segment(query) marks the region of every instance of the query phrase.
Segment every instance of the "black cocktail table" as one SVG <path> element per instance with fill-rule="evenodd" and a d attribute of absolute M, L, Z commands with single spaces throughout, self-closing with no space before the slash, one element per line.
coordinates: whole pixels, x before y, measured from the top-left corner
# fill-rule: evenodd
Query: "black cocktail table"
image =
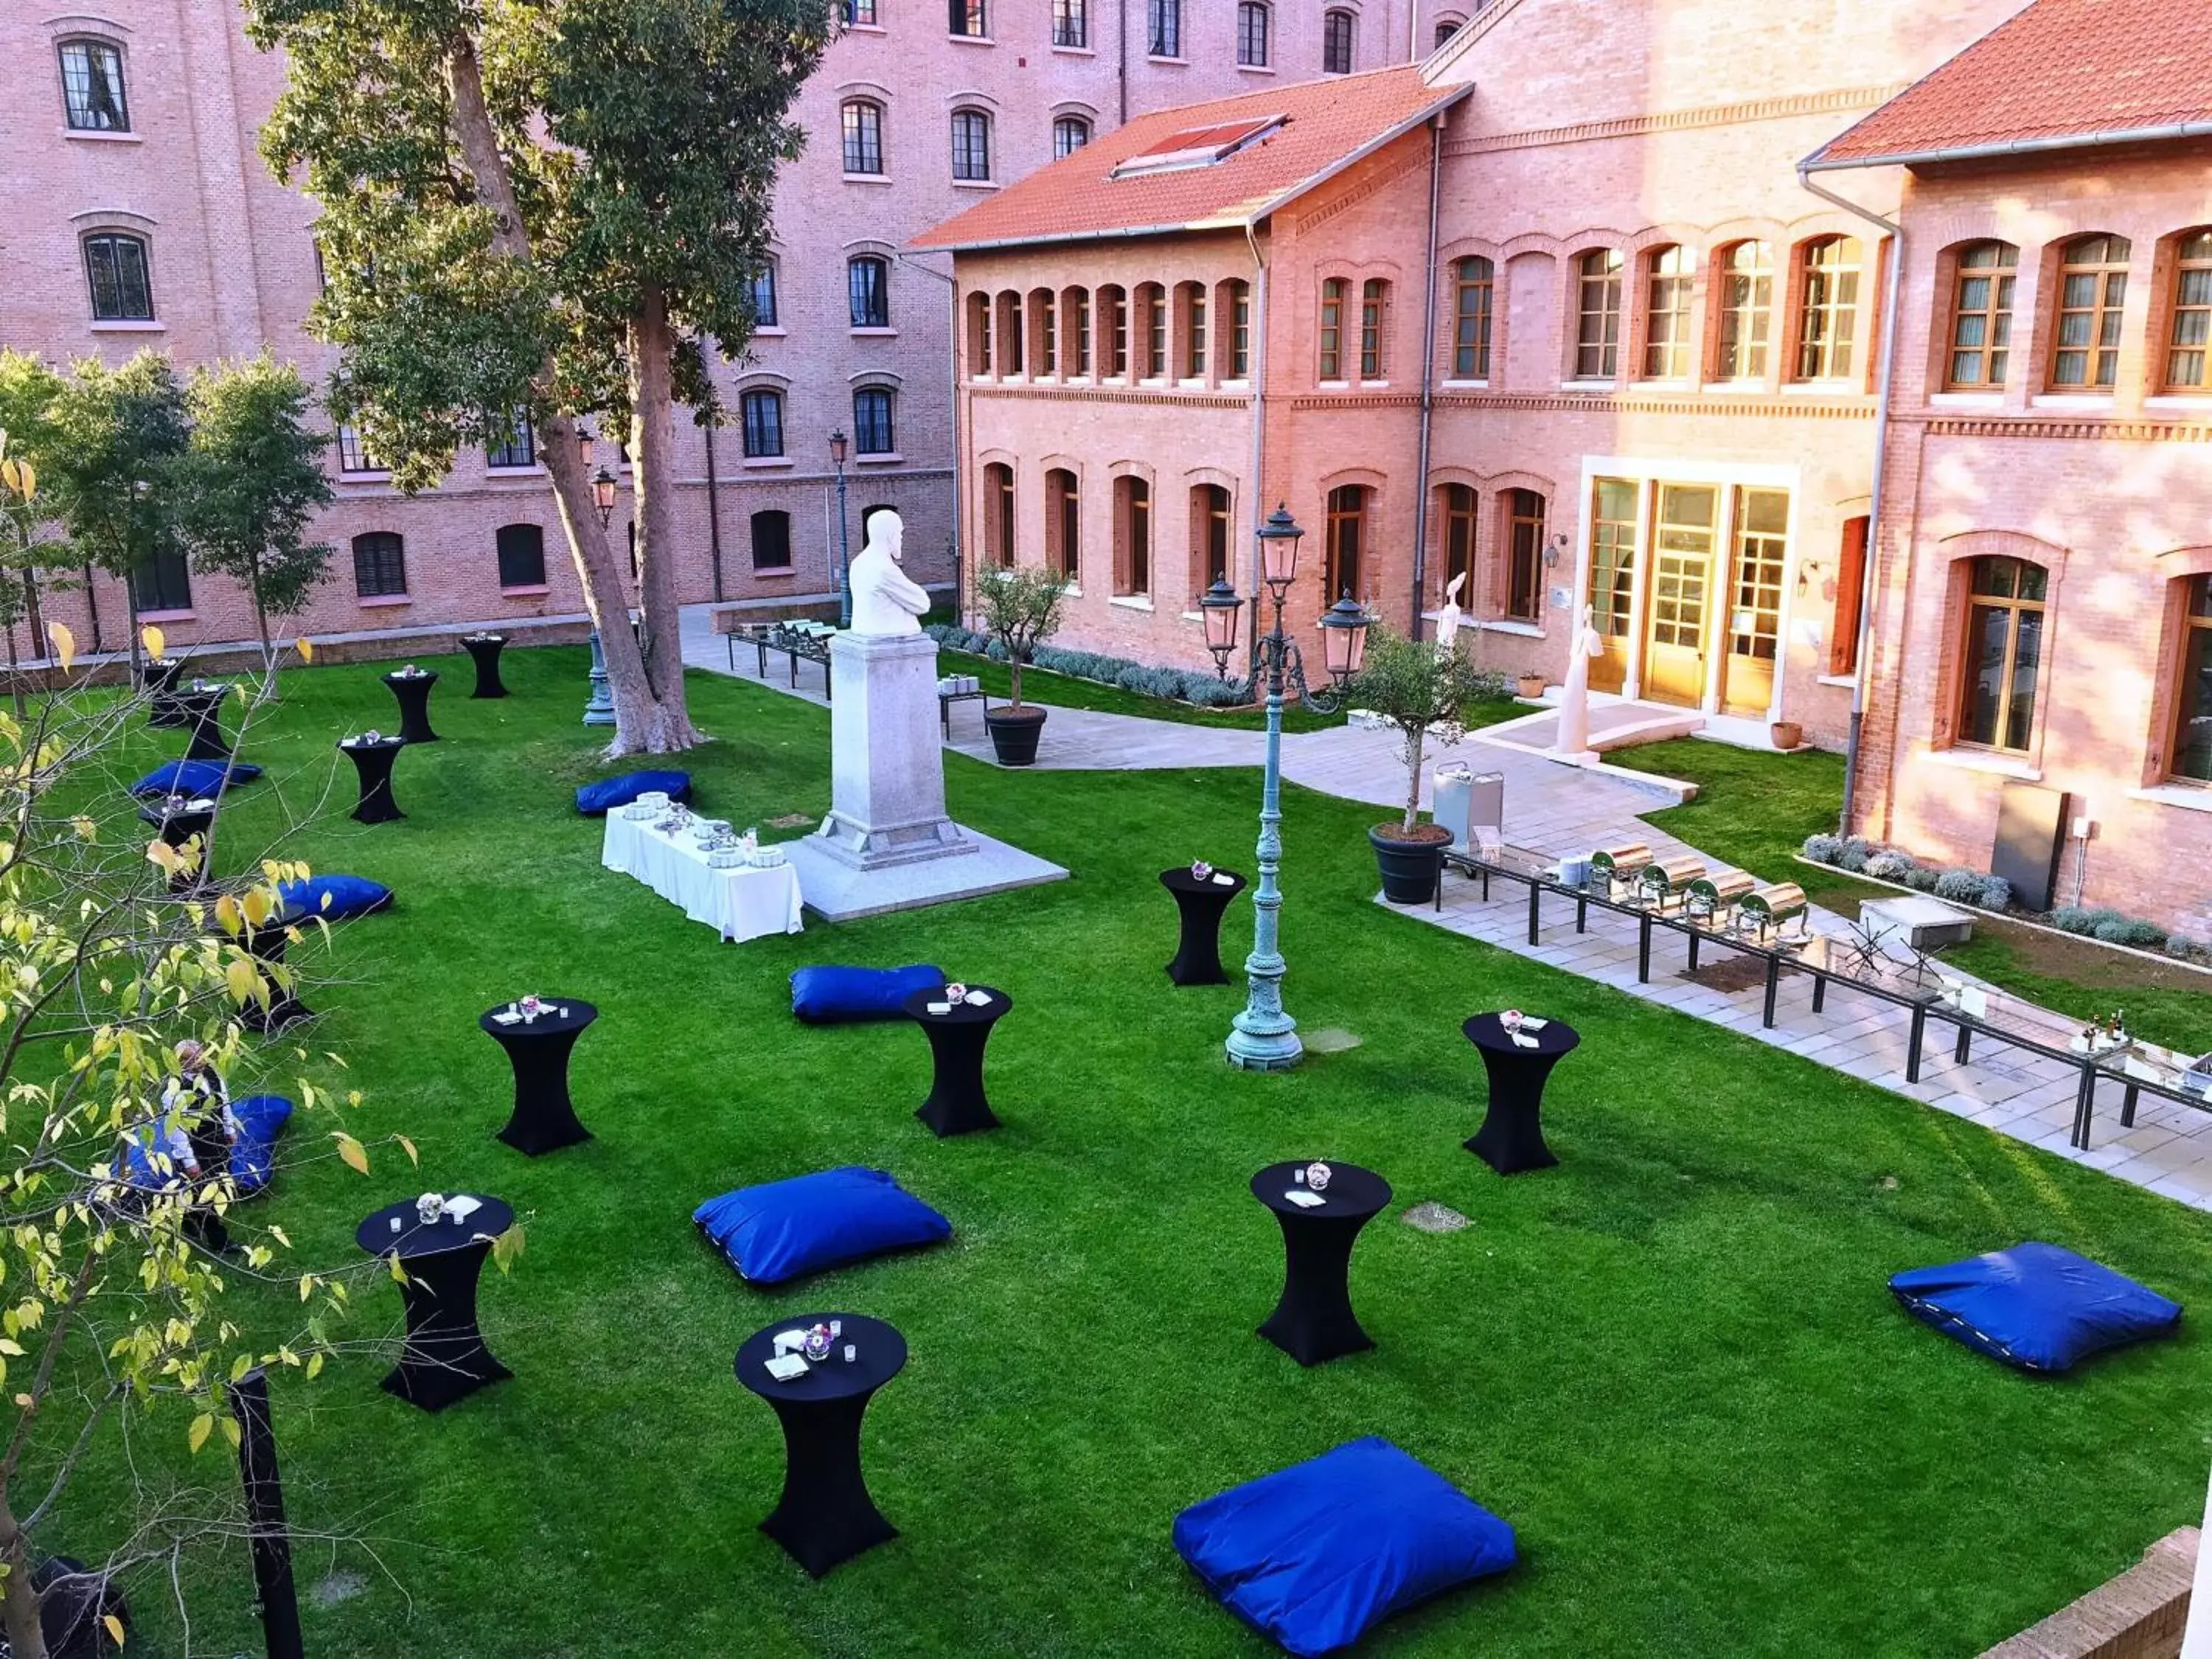
<path fill-rule="evenodd" d="M 249 1000 L 238 1011 L 238 1019 L 246 1028 L 264 1035 L 283 1030 L 291 1024 L 313 1017 L 313 1012 L 298 997 L 295 988 L 288 988 L 271 975 L 270 1000 L 266 1008 L 257 1000 Z M 266 966 L 283 966 L 289 941 L 287 926 L 272 921 L 269 925 L 245 929 L 239 940 L 247 953 Z"/>
<path fill-rule="evenodd" d="M 350 817 L 367 825 L 399 820 L 407 816 L 397 806 L 392 790 L 393 767 L 398 754 L 405 745 L 404 738 L 385 736 L 373 742 L 364 739 L 343 739 L 337 746 L 352 759 L 359 776 L 359 800 Z"/>
<path fill-rule="evenodd" d="M 1010 997 L 995 988 L 972 984 L 967 989 L 989 996 L 985 1005 L 956 1004 L 948 1014 L 930 1014 L 927 1005 L 945 1000 L 943 990 L 917 992 L 904 1001 L 903 1012 L 923 1028 L 933 1051 L 933 1073 L 931 1091 L 915 1115 L 940 1138 L 997 1127 L 1000 1124 L 987 1102 L 982 1073 L 985 1048 L 994 1024 L 1012 1008 Z"/>
<path fill-rule="evenodd" d="M 495 1239 L 514 1223 L 512 1207 L 496 1198 L 480 1198 L 479 1206 L 461 1224 L 447 1218 L 424 1226 L 416 1220 L 416 1200 L 408 1200 L 380 1208 L 359 1224 L 356 1241 L 363 1250 L 383 1258 L 397 1254 L 406 1278 L 401 1287 L 407 1334 L 398 1364 L 381 1382 L 385 1390 L 428 1411 L 437 1412 L 483 1387 L 513 1376 L 488 1350 L 477 1322 L 477 1292 L 480 1270 Z"/>
<path fill-rule="evenodd" d="M 397 672 L 382 677 L 384 684 L 392 690 L 400 714 L 399 738 L 407 743 L 430 743 L 441 740 L 430 724 L 428 711 L 429 695 L 440 678 L 434 671 L 422 671 L 410 675 Z"/>
<path fill-rule="evenodd" d="M 847 1559 L 899 1534 L 876 1507 L 865 1485 L 860 1462 L 860 1426 L 868 1402 L 877 1390 L 902 1370 L 908 1353 L 903 1336 L 887 1322 L 854 1314 L 804 1313 L 783 1318 L 746 1340 L 733 1361 L 738 1381 L 770 1403 L 781 1424 L 787 1450 L 786 1477 L 779 1504 L 759 1527 L 817 1579 Z M 764 1370 L 778 1332 L 805 1330 L 835 1319 L 842 1328 L 829 1358 L 791 1382 L 778 1382 Z M 853 1344 L 857 1356 L 849 1364 L 842 1358 L 844 1345 Z"/>
<path fill-rule="evenodd" d="M 501 653 L 506 641 L 505 635 L 487 633 L 463 636 L 461 641 L 473 661 L 476 677 L 475 686 L 471 695 L 472 699 L 501 699 L 508 695 L 500 673 Z"/>
<path fill-rule="evenodd" d="M 568 1058 L 580 1036 L 599 1016 L 594 1006 L 574 999 L 546 998 L 544 1009 L 535 1019 L 501 1024 L 494 1017 L 507 1012 L 505 1004 L 480 1016 L 480 1026 L 505 1048 L 514 1069 L 515 1091 L 513 1114 L 496 1138 L 532 1157 L 592 1139 L 575 1115 L 568 1089 Z"/>
<path fill-rule="evenodd" d="M 185 688 L 171 693 L 171 702 L 179 715 L 179 723 L 190 726 L 189 744 L 184 758 L 188 761 L 228 761 L 232 753 L 224 736 L 220 716 L 222 702 L 228 694 L 228 686 L 212 685 L 204 688 Z"/>
<path fill-rule="evenodd" d="M 209 836 L 217 809 L 214 799 L 196 797 L 181 802 L 173 811 L 161 800 L 140 808 L 138 814 L 142 821 L 156 828 L 160 841 L 170 848 L 182 850 L 195 836 L 203 837 L 198 868 L 179 871 L 169 877 L 169 889 L 173 894 L 194 891 L 208 879 Z"/>
<path fill-rule="evenodd" d="M 1348 1291 L 1348 1263 L 1358 1232 L 1392 1198 L 1392 1188 L 1380 1175 L 1358 1166 L 1334 1163 L 1322 1205 L 1303 1209 L 1284 1194 L 1309 1190 L 1295 1179 L 1307 1161 L 1268 1165 L 1251 1178 L 1251 1192 L 1277 1216 L 1285 1249 L 1285 1281 L 1279 1305 L 1257 1332 L 1306 1367 L 1375 1346 L 1353 1315 Z"/>
<path fill-rule="evenodd" d="M 147 659 L 139 669 L 140 689 L 149 699 L 149 724 L 155 727 L 177 728 L 188 723 L 174 703 L 174 695 L 185 665 L 182 659 Z"/>
<path fill-rule="evenodd" d="M 1219 928 L 1225 909 L 1247 884 L 1243 878 L 1226 872 L 1214 872 L 1214 877 L 1228 877 L 1228 880 L 1199 879 L 1186 867 L 1161 872 L 1159 881 L 1176 899 L 1181 920 L 1178 951 L 1165 970 L 1176 986 L 1229 983 L 1219 957 Z"/>
<path fill-rule="evenodd" d="M 1503 1176 L 1553 1166 L 1559 1162 L 1545 1143 L 1540 1127 L 1540 1103 L 1546 1081 L 1554 1064 L 1578 1045 L 1578 1033 L 1562 1021 L 1552 1018 L 1534 1034 L 1538 1046 L 1526 1048 L 1513 1043 L 1496 1013 L 1483 1013 L 1464 1021 L 1462 1032 L 1481 1054 L 1488 1079 L 1488 1110 L 1480 1129 L 1464 1145 Z"/>

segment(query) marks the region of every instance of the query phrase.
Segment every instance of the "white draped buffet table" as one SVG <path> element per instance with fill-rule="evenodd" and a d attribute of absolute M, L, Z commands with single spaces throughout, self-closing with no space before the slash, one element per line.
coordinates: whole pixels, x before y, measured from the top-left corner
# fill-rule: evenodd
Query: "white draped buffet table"
<path fill-rule="evenodd" d="M 803 932 L 801 890 L 796 870 L 788 864 L 769 867 L 714 868 L 705 851 L 696 846 L 688 830 L 672 836 L 656 830 L 651 819 L 627 819 L 617 807 L 605 817 L 601 862 L 607 867 L 632 876 L 683 909 L 690 919 L 716 927 L 724 941 L 742 941 L 770 933 Z"/>

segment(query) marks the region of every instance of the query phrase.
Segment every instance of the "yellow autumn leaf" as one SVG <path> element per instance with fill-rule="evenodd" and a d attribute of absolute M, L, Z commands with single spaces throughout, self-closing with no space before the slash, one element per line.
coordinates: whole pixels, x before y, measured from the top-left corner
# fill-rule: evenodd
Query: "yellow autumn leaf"
<path fill-rule="evenodd" d="M 125 1645 L 126 1633 L 119 1618 L 112 1613 L 101 1614 L 102 1623 L 110 1638 L 118 1649 Z"/>
<path fill-rule="evenodd" d="M 295 642 L 296 649 L 303 662 L 312 663 L 313 659 L 314 649 L 312 641 L 302 635 Z"/>
<path fill-rule="evenodd" d="M 312 1380 L 317 1376 L 323 1367 L 325 1358 L 323 1352 L 318 1352 L 309 1356 L 307 1364 L 305 1373 L 307 1379 Z"/>
<path fill-rule="evenodd" d="M 260 983 L 260 976 L 250 958 L 240 957 L 232 960 L 225 968 L 225 981 L 233 1000 L 241 1006 L 256 997 Z"/>
<path fill-rule="evenodd" d="M 211 1413 L 203 1413 L 194 1419 L 188 1431 L 188 1443 L 191 1450 L 195 1454 L 201 1449 L 214 1428 L 215 1420 Z"/>
<path fill-rule="evenodd" d="M 237 1449 L 242 1443 L 242 1430 L 235 1418 L 227 1417 L 222 1420 L 222 1429 L 228 1442 L 234 1450 Z"/>
<path fill-rule="evenodd" d="M 80 839 L 89 842 L 96 838 L 98 832 L 98 826 L 91 817 L 81 816 L 72 819 L 72 829 Z"/>
<path fill-rule="evenodd" d="M 232 894 L 225 893 L 218 896 L 215 907 L 215 915 L 217 923 L 227 933 L 236 934 L 241 930 L 241 911 L 237 899 Z"/>
<path fill-rule="evenodd" d="M 48 631 L 57 659 L 65 672 L 72 666 L 76 653 L 76 644 L 73 633 L 66 625 L 57 622 L 48 622 Z"/>
<path fill-rule="evenodd" d="M 396 1251 L 388 1253 L 387 1258 L 392 1275 L 395 1281 L 404 1285 L 410 1282 Z"/>
<path fill-rule="evenodd" d="M 419 1167 L 419 1157 L 416 1147 L 410 1139 L 403 1134 L 394 1137 L 410 1158 L 410 1164 Z"/>
<path fill-rule="evenodd" d="M 149 623 L 142 628 L 141 640 L 148 654 L 157 660 L 166 658 L 166 638 L 163 630 L 156 625 Z"/>
<path fill-rule="evenodd" d="M 342 1160 L 358 1173 L 367 1175 L 369 1168 L 368 1156 L 362 1146 L 355 1137 L 343 1132 L 332 1132 L 332 1136 Z"/>
<path fill-rule="evenodd" d="M 282 1227 L 272 1224 L 268 1228 L 269 1233 L 287 1249 L 292 1248 L 291 1240 Z"/>
<path fill-rule="evenodd" d="M 247 889 L 240 903 L 248 926 L 258 928 L 272 914 L 274 906 L 270 890 L 258 886 Z"/>

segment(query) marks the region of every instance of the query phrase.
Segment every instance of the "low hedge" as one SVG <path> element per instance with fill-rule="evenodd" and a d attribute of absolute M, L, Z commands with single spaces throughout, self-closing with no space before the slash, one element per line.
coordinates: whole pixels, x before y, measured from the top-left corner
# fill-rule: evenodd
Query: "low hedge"
<path fill-rule="evenodd" d="M 1125 690 L 1139 695 L 1181 702 L 1201 708 L 1231 708 L 1246 706 L 1253 701 L 1253 691 L 1247 679 L 1222 679 L 1207 671 L 1148 665 L 1113 656 L 1040 644 L 1031 650 L 1026 665 Z M 945 647 L 1002 662 L 1008 658 L 1004 646 L 994 638 L 955 624 L 932 623 L 922 630 Z"/>

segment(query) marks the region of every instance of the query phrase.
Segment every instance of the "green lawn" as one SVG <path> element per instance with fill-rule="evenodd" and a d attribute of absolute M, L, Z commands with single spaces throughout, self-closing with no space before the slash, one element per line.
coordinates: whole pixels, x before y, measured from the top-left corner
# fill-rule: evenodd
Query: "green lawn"
<path fill-rule="evenodd" d="M 518 1377 L 433 1419 L 383 1395 L 368 1356 L 278 1380 L 276 1416 L 295 1524 L 365 1531 L 375 1547 L 303 1548 L 303 1586 L 337 1568 L 368 1577 L 362 1594 L 306 1612 L 314 1655 L 604 1659 L 775 1656 L 1195 1659 L 1273 1651 L 1206 1598 L 1170 1549 L 1172 1516 L 1190 1501 L 1362 1433 L 1386 1434 L 1516 1525 L 1526 1559 L 1510 1577 L 1398 1620 L 1366 1650 L 1378 1656 L 1968 1656 L 2047 1613 L 2202 1511 L 2212 1355 L 2203 1324 L 2058 1382 L 2022 1379 L 1906 1320 L 1883 1288 L 1890 1272 L 2035 1237 L 2073 1245 L 2199 1308 L 2212 1293 L 2212 1244 L 2201 1216 L 1754 1042 L 1379 909 L 1364 806 L 1286 788 L 1288 1004 L 1308 1027 L 1346 1027 L 1363 1042 L 1280 1077 L 1232 1073 L 1218 1050 L 1241 991 L 1168 988 L 1173 915 L 1154 874 L 1196 856 L 1249 872 L 1256 775 L 1018 774 L 947 757 L 955 813 L 1073 870 L 1054 887 L 732 948 L 598 860 L 599 828 L 569 811 L 569 787 L 595 772 L 580 651 L 509 653 L 509 702 L 466 702 L 453 661 L 434 711 L 447 741 L 399 757 L 400 825 L 362 830 L 331 739 L 392 714 L 372 665 L 301 672 L 247 756 L 271 768 L 226 817 L 232 849 L 330 787 L 332 809 L 300 842 L 317 866 L 390 880 L 400 905 L 301 955 L 322 1018 L 304 1040 L 350 1060 L 361 1133 L 415 1135 L 422 1172 L 384 1149 L 367 1180 L 328 1158 L 284 1174 L 255 1213 L 287 1227 L 306 1263 L 347 1261 L 360 1216 L 428 1186 L 500 1194 L 525 1216 L 528 1252 L 482 1297 L 488 1338 Z M 814 1584 L 756 1530 L 781 1480 L 775 1419 L 730 1373 L 736 1345 L 766 1322 L 826 1308 L 877 1314 L 906 1333 L 912 1358 L 868 1416 L 868 1479 L 902 1537 Z M 885 1167 L 953 1218 L 952 1243 L 769 1295 L 747 1289 L 694 1235 L 690 1211 L 717 1191 L 847 1161 Z M 789 1018 L 786 975 L 805 962 L 926 959 L 1012 994 L 989 1054 L 999 1133 L 939 1144 L 915 1123 L 926 1047 L 911 1029 L 802 1030 Z M 1246 1183 L 1261 1164 L 1322 1155 L 1383 1171 L 1399 1199 L 1360 1243 L 1352 1283 L 1376 1352 L 1306 1372 L 1252 1334 L 1279 1288 L 1280 1241 Z M 695 675 L 695 712 L 721 740 L 690 758 L 704 805 L 742 825 L 826 806 L 826 713 L 760 689 Z M 1468 1012 L 1511 1004 L 1571 1020 L 1583 1045 L 1553 1076 L 1546 1116 L 1559 1169 L 1506 1182 L 1460 1148 L 1480 1117 L 1480 1071 L 1457 1027 Z M 477 1012 L 528 989 L 597 1002 L 574 1073 L 592 1143 L 532 1162 L 497 1144 L 509 1075 Z M 242 1550 L 195 1565 L 194 1653 L 258 1650 Z M 96 1555 L 118 1534 L 119 1451 L 103 1441 L 65 1506 L 64 1544 Z M 185 1465 L 181 1416 L 134 1443 L 147 1480 Z M 397 1293 L 374 1273 L 359 1290 L 358 1334 L 395 1328 Z M 147 1655 L 183 1653 L 156 1583 L 143 1582 Z M 1429 1237 L 1396 1219 L 1423 1198 L 1462 1209 L 1471 1229 Z M 240 1317 L 283 1329 L 292 1296 L 235 1295 Z M 192 1475 L 234 1477 L 214 1449 Z"/>

